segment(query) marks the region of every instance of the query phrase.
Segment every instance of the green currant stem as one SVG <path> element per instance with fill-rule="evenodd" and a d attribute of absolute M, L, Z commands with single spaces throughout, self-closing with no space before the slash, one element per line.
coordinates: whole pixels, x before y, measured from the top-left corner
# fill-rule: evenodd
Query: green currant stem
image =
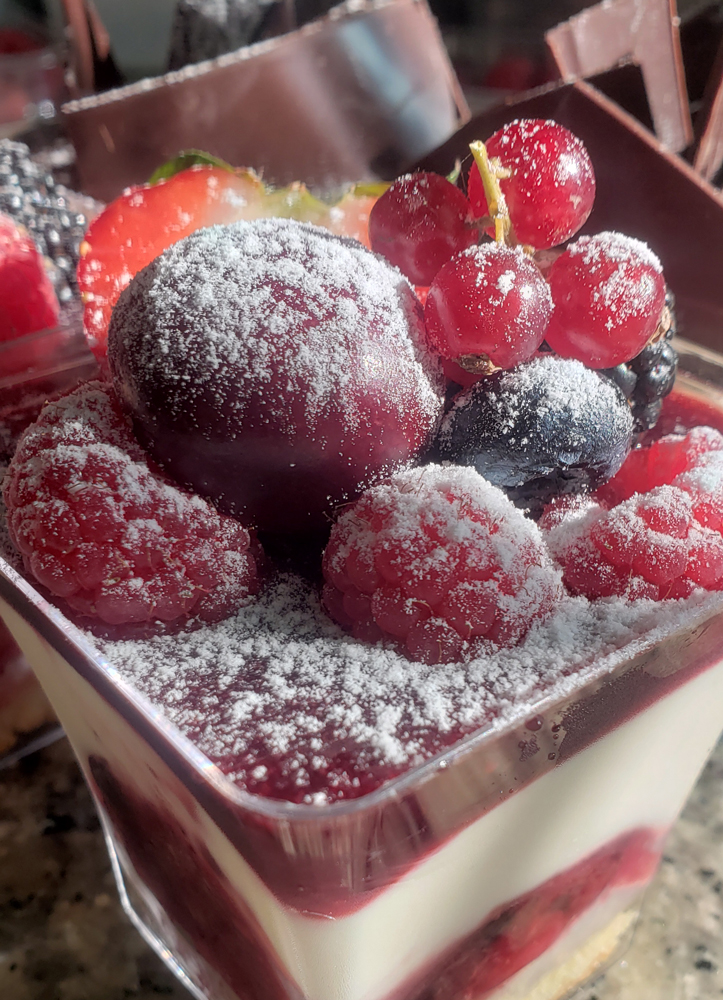
<path fill-rule="evenodd" d="M 494 223 L 495 229 L 495 242 L 514 245 L 514 239 L 509 212 L 507 208 L 505 199 L 500 187 L 499 180 L 510 176 L 509 171 L 502 167 L 497 159 L 490 160 L 484 143 L 478 140 L 470 144 L 470 150 L 477 166 L 482 180 L 488 207 L 489 214 Z"/>

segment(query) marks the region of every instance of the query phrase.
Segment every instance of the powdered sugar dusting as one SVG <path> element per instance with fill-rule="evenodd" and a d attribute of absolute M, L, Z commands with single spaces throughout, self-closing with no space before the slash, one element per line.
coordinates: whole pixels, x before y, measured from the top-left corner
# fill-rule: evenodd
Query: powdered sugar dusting
<path fill-rule="evenodd" d="M 262 388 L 265 421 L 292 435 L 295 426 L 291 416 L 301 408 L 304 422 L 313 429 L 332 416 L 351 434 L 364 425 L 366 413 L 355 401 L 357 391 L 356 370 L 363 368 L 394 387 L 392 419 L 403 421 L 412 396 L 423 425 L 433 426 L 441 407 L 436 372 L 420 347 L 423 331 L 412 289 L 398 271 L 354 241 L 337 237 L 320 228 L 283 219 L 265 219 L 200 230 L 169 248 L 140 274 L 119 299 L 109 331 L 109 355 L 119 386 L 133 405 L 139 384 L 160 383 L 164 388 L 164 406 L 169 414 L 187 412 L 190 401 L 212 393 L 217 407 L 230 406 L 239 422 Z"/>
<path fill-rule="evenodd" d="M 547 622 L 534 626 L 521 646 L 505 650 L 488 650 L 467 662 L 439 668 L 412 662 L 390 647 L 367 647 L 344 635 L 321 610 L 315 590 L 293 576 L 279 576 L 259 599 L 222 624 L 189 634 L 129 642 L 100 642 L 101 651 L 122 674 L 154 703 L 215 762 L 243 787 L 268 794 L 268 772 L 274 771 L 284 797 L 318 804 L 357 795 L 366 780 L 376 785 L 431 756 L 482 725 L 499 726 L 515 718 L 525 718 L 542 697 L 572 692 L 588 674 L 604 675 L 619 660 L 657 642 L 671 629 L 723 606 L 722 596 L 697 594 L 686 601 L 669 602 L 567 599 Z"/>

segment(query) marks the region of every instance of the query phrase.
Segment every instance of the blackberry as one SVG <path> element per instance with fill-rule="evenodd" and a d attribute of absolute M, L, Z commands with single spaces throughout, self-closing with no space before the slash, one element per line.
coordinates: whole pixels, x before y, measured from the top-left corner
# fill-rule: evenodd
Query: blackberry
<path fill-rule="evenodd" d="M 601 373 L 613 380 L 629 401 L 634 421 L 634 435 L 639 436 L 655 426 L 662 410 L 662 400 L 672 390 L 677 372 L 678 356 L 671 342 L 677 331 L 673 294 L 667 290 L 665 308 L 654 340 L 648 343 L 635 358 L 614 368 L 604 369 Z"/>
<path fill-rule="evenodd" d="M 433 451 L 434 459 L 472 466 L 491 483 L 502 488 L 517 506 L 528 509 L 533 517 L 539 516 L 545 504 L 557 494 L 590 492 L 616 474 L 630 450 L 633 420 L 625 396 L 609 379 L 575 361 L 548 355 L 506 371 L 496 371 L 460 394 L 444 418 Z"/>
<path fill-rule="evenodd" d="M 88 221 L 84 212 L 75 210 L 72 204 L 73 194 L 56 185 L 54 177 L 32 158 L 26 144 L 0 139 L 0 211 L 27 229 L 40 251 L 52 263 L 49 272 L 59 301 L 65 304 L 78 294 L 75 273 L 79 257 L 79 248 L 84 236 Z"/>

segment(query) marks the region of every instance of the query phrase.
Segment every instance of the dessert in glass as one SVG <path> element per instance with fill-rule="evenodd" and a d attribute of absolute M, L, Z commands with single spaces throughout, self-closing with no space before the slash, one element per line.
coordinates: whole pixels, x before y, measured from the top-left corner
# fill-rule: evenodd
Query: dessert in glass
<path fill-rule="evenodd" d="M 34 421 L 45 402 L 91 376 L 97 367 L 82 333 L 81 309 L 73 294 L 73 248 L 82 235 L 86 217 L 68 203 L 68 193 L 56 189 L 53 180 L 30 157 L 26 145 L 3 140 L 0 144 L 0 168 L 4 183 L 0 199 L 0 480 L 23 429 Z M 59 736 L 58 722 L 28 663 L 5 626 L 0 623 L 0 760 L 4 766 Z"/>
<path fill-rule="evenodd" d="M 521 113 L 537 119 L 497 135 L 478 120 L 479 196 L 475 230 L 494 230 L 479 246 L 454 211 L 460 200 L 424 174 L 411 185 L 446 227 L 432 275 L 422 268 L 411 281 L 429 288 L 424 316 L 410 284 L 389 264 L 348 238 L 290 220 L 255 219 L 194 231 L 119 281 L 96 285 L 91 322 L 99 351 L 108 325 L 109 381 L 93 382 L 49 405 L 19 442 L 5 488 L 10 536 L 22 559 L 0 572 L 0 609 L 54 704 L 96 797 L 124 902 L 141 931 L 198 998 L 363 1000 L 564 998 L 625 944 L 670 828 L 723 725 L 720 458 L 723 453 L 723 370 L 715 356 L 680 342 L 681 371 L 674 390 L 673 310 L 657 257 L 637 240 L 607 232 L 621 228 L 604 159 L 596 168 L 601 211 L 589 226 L 604 237 L 576 237 L 581 218 L 535 237 L 540 247 L 574 239 L 564 254 L 544 261 L 514 247 L 515 210 L 505 210 L 506 149 L 532 139 L 570 143 L 531 102 Z M 582 295 L 595 267 L 605 272 L 605 303 L 614 349 L 594 357 L 565 318 L 559 284 Z M 414 203 L 402 179 L 402 208 L 378 199 L 370 226 L 372 246 L 393 231 L 384 253 L 394 257 Z M 118 264 L 117 211 L 91 233 L 82 282 Z M 470 265 L 484 310 L 516 335 L 493 342 L 494 327 L 446 322 L 466 294 Z M 602 108 L 577 87 L 552 95 L 561 119 L 577 99 L 590 119 Z M 670 160 L 678 196 L 691 195 L 695 182 Z M 445 404 L 441 365 L 461 381 Z M 128 194 L 141 205 L 169 188 Z M 634 145 L 655 151 L 650 141 L 629 129 Z M 581 280 L 568 274 L 581 262 L 592 264 Z"/>

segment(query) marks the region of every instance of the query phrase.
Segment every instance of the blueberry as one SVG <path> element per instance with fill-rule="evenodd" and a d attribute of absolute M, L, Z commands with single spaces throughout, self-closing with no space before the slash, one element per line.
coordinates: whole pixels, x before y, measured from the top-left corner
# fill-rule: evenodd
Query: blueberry
<path fill-rule="evenodd" d="M 633 421 L 630 408 L 621 390 L 605 377 L 575 361 L 551 356 L 541 357 L 507 371 L 498 371 L 458 395 L 443 421 L 433 449 L 434 459 L 472 466 L 489 481 L 502 488 L 515 503 L 537 517 L 551 497 L 563 493 L 579 493 L 593 490 L 617 473 L 631 447 Z"/>

